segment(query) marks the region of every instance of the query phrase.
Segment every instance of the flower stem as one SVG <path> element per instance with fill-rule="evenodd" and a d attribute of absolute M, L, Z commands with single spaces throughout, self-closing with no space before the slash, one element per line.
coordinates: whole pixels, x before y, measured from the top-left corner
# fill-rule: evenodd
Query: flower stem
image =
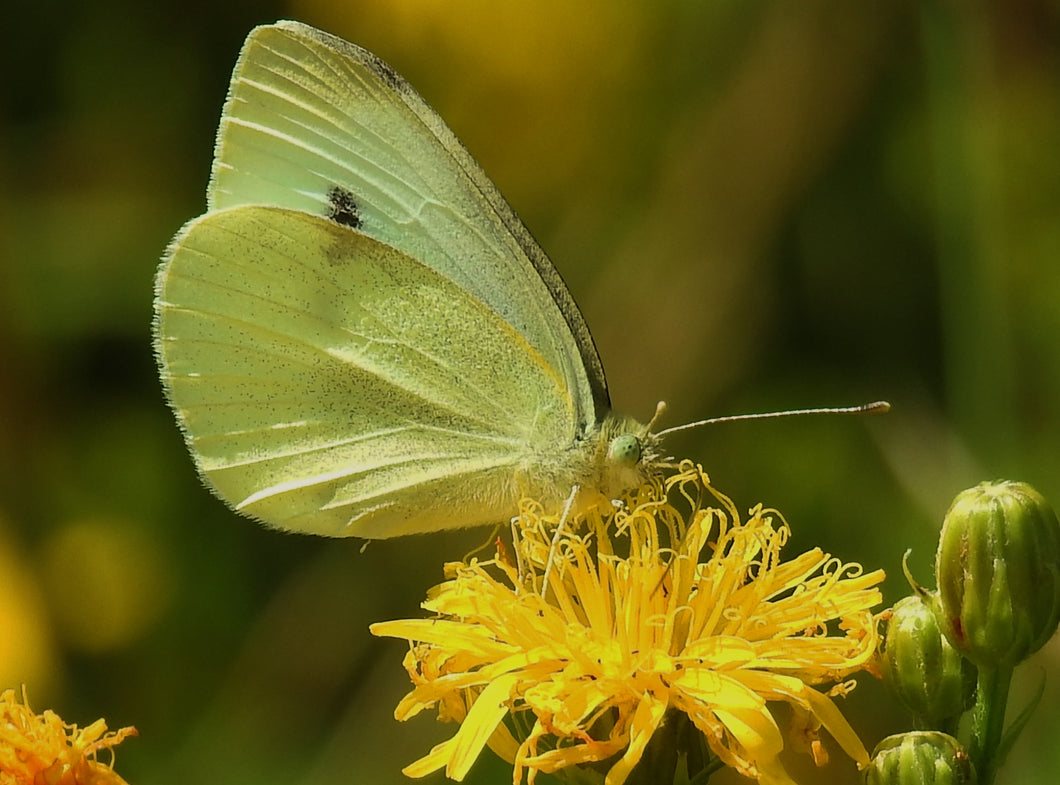
<path fill-rule="evenodd" d="M 978 676 L 976 702 L 973 714 L 972 739 L 970 755 L 977 772 L 979 785 L 992 785 L 997 769 L 1000 764 L 999 747 L 1002 739 L 1007 701 L 1013 670 L 1010 666 L 980 667 Z"/>

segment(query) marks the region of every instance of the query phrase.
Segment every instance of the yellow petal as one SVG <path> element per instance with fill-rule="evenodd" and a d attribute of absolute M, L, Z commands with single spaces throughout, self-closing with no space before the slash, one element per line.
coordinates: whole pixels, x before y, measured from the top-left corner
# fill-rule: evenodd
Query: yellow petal
<path fill-rule="evenodd" d="M 642 697 L 634 713 L 631 726 L 629 745 L 619 761 L 612 766 L 605 777 L 605 785 L 622 785 L 641 758 L 647 744 L 663 719 L 668 703 L 665 697 L 659 698 L 649 690 Z"/>
<path fill-rule="evenodd" d="M 454 743 L 446 770 L 447 777 L 458 781 L 462 780 L 509 710 L 510 694 L 519 679 L 518 674 L 506 674 L 492 681 L 478 696 L 453 739 Z"/>

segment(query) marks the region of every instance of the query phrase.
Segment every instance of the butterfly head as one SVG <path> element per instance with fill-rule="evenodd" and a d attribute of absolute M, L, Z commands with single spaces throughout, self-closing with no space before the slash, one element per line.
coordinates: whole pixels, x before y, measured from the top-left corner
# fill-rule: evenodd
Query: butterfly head
<path fill-rule="evenodd" d="M 656 418 L 646 424 L 632 418 L 610 415 L 603 424 L 601 431 L 601 442 L 607 446 L 604 456 L 604 487 L 613 494 L 638 486 L 659 466 L 659 438 L 650 431 Z"/>

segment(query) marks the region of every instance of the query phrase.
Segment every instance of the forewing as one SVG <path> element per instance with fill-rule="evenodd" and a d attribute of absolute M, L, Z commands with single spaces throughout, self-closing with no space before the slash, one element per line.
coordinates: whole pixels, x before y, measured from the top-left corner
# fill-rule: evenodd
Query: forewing
<path fill-rule="evenodd" d="M 220 130 L 209 196 L 211 210 L 246 204 L 269 204 L 332 218 L 389 244 L 428 265 L 483 301 L 521 334 L 562 377 L 574 394 L 577 418 L 583 429 L 596 423 L 610 407 L 602 367 L 585 323 L 560 277 L 513 211 L 443 121 L 399 75 L 368 51 L 300 23 L 282 22 L 257 28 L 249 35 L 234 72 Z"/>
<path fill-rule="evenodd" d="M 279 208 L 243 207 L 211 212 L 189 223 L 172 242 L 158 276 L 155 335 L 164 384 L 200 471 L 220 496 L 238 510 L 280 528 L 336 536 L 382 537 L 497 521 L 514 512 L 514 472 L 530 456 L 558 452 L 571 443 L 578 426 L 572 393 L 550 363 L 500 316 L 448 277 L 374 238 L 319 217 Z"/>

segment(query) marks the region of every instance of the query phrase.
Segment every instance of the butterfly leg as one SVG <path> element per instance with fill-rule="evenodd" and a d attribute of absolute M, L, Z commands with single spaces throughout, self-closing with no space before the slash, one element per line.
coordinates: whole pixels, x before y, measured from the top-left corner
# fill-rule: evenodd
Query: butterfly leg
<path fill-rule="evenodd" d="M 554 533 L 550 546 L 542 583 L 541 594 L 543 597 L 546 593 L 548 588 L 550 575 L 553 567 L 555 553 L 561 536 L 565 530 L 575 500 L 579 491 L 579 485 L 574 485 L 564 505 L 563 511 Z"/>

